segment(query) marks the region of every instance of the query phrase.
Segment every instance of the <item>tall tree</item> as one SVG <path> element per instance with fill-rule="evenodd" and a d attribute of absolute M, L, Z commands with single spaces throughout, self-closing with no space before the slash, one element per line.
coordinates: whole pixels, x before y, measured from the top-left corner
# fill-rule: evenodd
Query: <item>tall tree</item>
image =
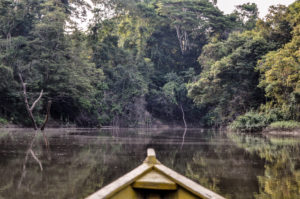
<path fill-rule="evenodd" d="M 238 21 L 242 24 L 242 28 L 248 30 L 255 28 L 257 20 L 258 20 L 258 14 L 259 14 L 257 5 L 254 3 L 247 3 L 240 5 L 236 6 L 236 9 L 233 14 L 237 16 L 238 17 Z"/>
<path fill-rule="evenodd" d="M 248 110 L 259 106 L 263 99 L 263 92 L 257 88 L 258 82 L 258 74 L 255 70 L 256 63 L 261 57 L 269 51 L 272 46 L 269 46 L 266 40 L 256 35 L 252 35 L 251 32 L 246 32 L 242 34 L 232 34 L 225 42 L 212 43 L 205 46 L 203 52 L 199 58 L 200 63 L 202 64 L 203 70 L 196 81 L 188 85 L 189 96 L 193 99 L 196 104 L 201 107 L 210 107 L 206 116 L 206 120 L 208 125 L 212 123 L 216 125 L 225 125 L 237 116 L 244 113 Z"/>
<path fill-rule="evenodd" d="M 286 20 L 289 20 L 290 25 L 293 29 L 290 34 L 292 35 L 292 40 L 281 48 L 276 51 L 269 52 L 259 63 L 257 67 L 261 74 L 260 87 L 264 88 L 266 92 L 266 96 L 270 99 L 268 101 L 269 107 L 279 106 L 281 110 L 285 112 L 286 119 L 300 120 L 299 110 L 300 112 L 300 75 L 299 71 L 300 67 L 300 56 L 299 52 L 300 44 L 300 26 L 299 21 L 300 17 L 299 13 L 300 9 L 300 2 L 296 2 L 289 7 L 286 17 Z"/>
<path fill-rule="evenodd" d="M 194 47 L 195 47 L 195 40 L 202 36 L 203 37 L 214 35 L 221 35 L 226 31 L 228 23 L 226 19 L 218 8 L 214 7 L 212 3 L 207 0 L 199 0 L 201 1 L 189 0 L 180 1 L 172 0 L 163 0 L 158 2 L 159 11 L 161 15 L 168 17 L 171 21 L 171 25 L 175 28 L 177 37 L 180 47 L 182 54 L 186 53 Z"/>

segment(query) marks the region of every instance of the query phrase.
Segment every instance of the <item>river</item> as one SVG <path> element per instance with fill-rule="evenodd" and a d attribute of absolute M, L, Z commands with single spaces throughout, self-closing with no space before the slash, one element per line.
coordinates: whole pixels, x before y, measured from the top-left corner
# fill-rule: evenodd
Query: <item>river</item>
<path fill-rule="evenodd" d="M 0 129 L 0 199 L 33 199 L 37 198 L 50 199 L 56 199 L 83 198 L 87 196 L 141 164 L 146 156 L 146 149 L 150 147 L 155 149 L 159 161 L 165 165 L 229 199 L 300 199 L 300 138 L 290 137 L 280 137 L 245 134 L 235 134 L 217 131 L 196 129 L 187 131 L 185 135 L 183 130 L 116 129 L 49 129 L 42 133 L 36 133 L 27 129 Z"/>

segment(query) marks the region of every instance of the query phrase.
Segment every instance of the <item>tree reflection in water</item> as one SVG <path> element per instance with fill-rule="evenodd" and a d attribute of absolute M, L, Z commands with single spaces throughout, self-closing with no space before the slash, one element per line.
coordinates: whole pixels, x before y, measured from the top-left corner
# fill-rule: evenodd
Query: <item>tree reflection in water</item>
<path fill-rule="evenodd" d="M 299 198 L 299 142 L 295 139 L 283 139 L 258 136 L 230 134 L 208 130 L 187 130 L 187 132 L 171 130 L 146 131 L 142 129 L 97 130 L 67 129 L 57 130 L 47 130 L 45 134 L 30 132 L 25 132 L 21 130 L 14 132 L 0 132 L 0 199 L 5 198 L 17 199 L 54 198 L 68 199 L 73 198 L 83 198 L 128 172 L 142 163 L 146 155 L 146 150 L 149 146 L 155 149 L 158 159 L 165 165 L 229 199 Z"/>
<path fill-rule="evenodd" d="M 238 146 L 243 148 L 252 154 L 256 154 L 265 160 L 265 171 L 263 176 L 258 176 L 259 186 L 259 191 L 255 195 L 255 199 L 296 199 L 300 198 L 300 143 L 299 139 L 289 138 L 263 137 L 257 137 L 248 135 L 238 134 L 240 135 L 231 134 L 230 137 Z"/>
<path fill-rule="evenodd" d="M 42 163 L 41 162 L 38 157 L 37 157 L 32 149 L 37 135 L 39 132 L 40 131 L 35 131 L 34 135 L 33 136 L 32 140 L 31 140 L 26 153 L 25 158 L 23 165 L 23 167 L 21 168 L 23 168 L 20 180 L 18 184 L 18 188 L 19 190 L 25 177 L 27 172 L 26 171 L 26 165 L 28 161 L 29 157 L 30 154 L 39 165 L 41 172 L 43 171 Z M 46 147 L 47 145 L 48 147 L 48 143 L 46 141 L 48 139 L 45 139 Z M 43 133 L 44 135 L 44 132 Z"/>
<path fill-rule="evenodd" d="M 19 143 L 17 147 L 18 158 L 7 159 L 0 164 L 6 164 L 6 167 L 0 167 L 1 178 L 0 187 L 0 198 L 20 198 L 24 199 L 35 198 L 71 198 L 84 197 L 92 191 L 103 186 L 103 178 L 94 177 L 100 175 L 106 172 L 107 168 L 104 163 L 104 158 L 99 158 L 97 154 L 89 145 L 85 146 L 78 152 L 76 148 L 70 149 L 63 148 L 63 144 L 58 140 L 52 138 L 52 142 L 48 140 L 46 136 L 41 133 L 30 133 L 31 138 L 28 139 L 27 135 L 21 136 L 19 135 L 15 136 Z M 2 148 L 6 143 L 12 144 L 10 142 L 10 137 L 4 136 L 1 139 Z M 73 141 L 78 142 L 75 140 L 71 141 L 70 146 L 79 144 L 77 143 L 72 143 Z M 23 146 L 25 141 L 27 146 Z M 53 150 L 52 152 L 50 149 L 50 145 Z M 9 179 L 10 183 L 6 183 Z M 84 186 L 84 190 L 80 188 Z M 21 157 L 23 153 L 23 158 Z"/>

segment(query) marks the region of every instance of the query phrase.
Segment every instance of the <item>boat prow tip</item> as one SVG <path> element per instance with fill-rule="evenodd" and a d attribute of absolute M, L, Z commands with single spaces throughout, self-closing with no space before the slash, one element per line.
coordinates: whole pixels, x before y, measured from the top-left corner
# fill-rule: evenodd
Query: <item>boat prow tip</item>
<path fill-rule="evenodd" d="M 144 163 L 151 164 L 160 164 L 160 163 L 156 158 L 155 150 L 152 148 L 148 148 L 147 151 L 147 157 L 144 162 Z"/>

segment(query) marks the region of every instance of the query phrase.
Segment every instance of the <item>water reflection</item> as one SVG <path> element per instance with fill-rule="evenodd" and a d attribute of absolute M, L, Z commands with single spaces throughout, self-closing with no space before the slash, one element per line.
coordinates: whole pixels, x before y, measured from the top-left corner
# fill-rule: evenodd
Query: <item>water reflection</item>
<path fill-rule="evenodd" d="M 260 138 L 251 136 L 243 135 L 236 135 L 232 134 L 230 136 L 238 145 L 246 150 L 250 153 L 259 155 L 263 159 L 265 160 L 265 168 L 264 175 L 258 176 L 259 187 L 259 191 L 255 194 L 255 198 L 260 199 L 293 199 L 300 198 L 300 143 L 299 139 L 291 138 L 278 138 L 274 137 L 268 138 Z"/>
<path fill-rule="evenodd" d="M 279 138 L 272 138 L 221 133 L 212 131 L 190 130 L 186 132 L 182 130 L 174 131 L 167 130 L 161 131 L 155 131 L 139 129 L 124 130 L 99 130 L 68 129 L 64 130 L 48 130 L 44 134 L 21 130 L 9 131 L 0 130 L 0 198 L 26 199 L 37 198 L 83 198 L 141 164 L 146 155 L 146 148 L 151 147 L 155 148 L 159 160 L 167 166 L 228 198 L 234 199 L 261 198 L 299 198 L 299 139 Z"/>
<path fill-rule="evenodd" d="M 23 164 L 21 177 L 18 184 L 18 189 L 20 189 L 23 181 L 25 177 L 27 172 L 26 167 L 26 165 L 28 161 L 30 154 L 34 159 L 39 164 L 41 172 L 43 171 L 43 167 L 41 161 L 39 159 L 35 154 L 33 150 L 33 145 L 35 141 L 37 134 L 38 136 L 38 131 L 36 131 L 33 136 L 32 140 L 31 140 L 26 153 L 24 162 Z M 43 133 L 44 135 L 44 132 Z"/>

